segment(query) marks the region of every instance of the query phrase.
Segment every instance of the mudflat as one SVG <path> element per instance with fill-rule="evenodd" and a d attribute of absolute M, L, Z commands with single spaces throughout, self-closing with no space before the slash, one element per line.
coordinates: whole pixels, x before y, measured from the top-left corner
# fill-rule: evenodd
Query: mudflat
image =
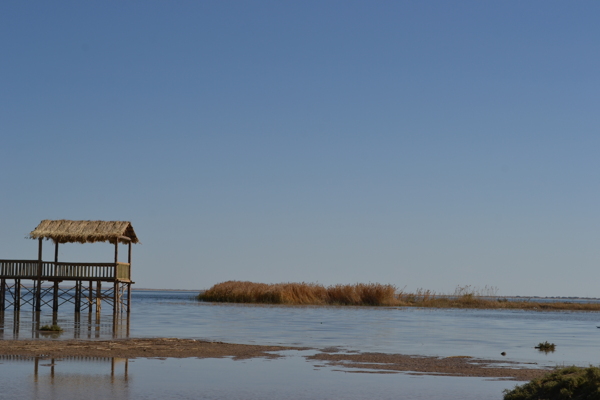
<path fill-rule="evenodd" d="M 329 365 L 355 369 L 356 372 L 384 373 L 403 372 L 415 375 L 428 375 L 437 374 L 449 376 L 462 376 L 496 378 L 511 380 L 527 381 L 544 375 L 549 372 L 549 369 L 534 368 L 535 364 L 530 368 L 525 367 L 521 364 L 504 360 L 490 360 L 478 359 L 467 356 L 441 357 L 430 357 L 380 353 L 366 353 L 346 354 L 321 352 L 312 356 L 307 356 L 306 359 L 323 361 Z"/>
<path fill-rule="evenodd" d="M 301 350 L 295 347 L 247 345 L 204 341 L 189 339 L 165 338 L 155 338 L 151 339 L 84 340 L 0 340 L 0 355 L 36 356 L 59 357 L 80 357 L 161 358 L 165 357 L 180 358 L 192 357 L 201 358 L 213 358 L 232 357 L 236 359 L 245 359 L 261 357 L 265 358 L 275 358 L 280 356 L 271 352 L 286 350 Z"/>
<path fill-rule="evenodd" d="M 0 355 L 53 358 L 74 357 L 172 358 L 217 358 L 230 357 L 234 359 L 265 358 L 277 358 L 282 356 L 276 352 L 287 350 L 311 350 L 307 348 L 279 346 L 249 345 L 174 338 L 152 338 L 144 339 L 88 340 L 0 340 Z M 495 378 L 525 381 L 547 374 L 548 369 L 541 369 L 533 364 L 531 368 L 505 360 L 483 360 L 465 356 L 447 357 L 426 357 L 397 354 L 375 353 L 343 353 L 333 349 L 313 349 L 316 353 L 305 357 L 308 361 L 344 368 L 349 372 L 382 373 L 441 374 L 449 376 L 465 376 Z"/>

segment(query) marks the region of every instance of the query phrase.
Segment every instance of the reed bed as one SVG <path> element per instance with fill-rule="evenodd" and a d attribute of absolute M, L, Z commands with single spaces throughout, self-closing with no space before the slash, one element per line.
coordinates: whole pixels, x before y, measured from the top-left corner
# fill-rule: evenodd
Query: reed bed
<path fill-rule="evenodd" d="M 287 283 L 269 284 L 244 281 L 227 281 L 215 285 L 197 296 L 199 300 L 210 302 L 255 303 L 293 305 L 339 305 L 450 308 L 491 309 L 507 309 L 548 310 L 600 311 L 600 304 L 589 302 L 585 303 L 568 301 L 542 302 L 529 299 L 517 300 L 497 296 L 497 288 L 487 286 L 482 289 L 466 286 L 458 286 L 453 294 L 439 294 L 431 290 L 419 289 L 413 293 L 404 292 L 393 285 L 376 283 L 326 286 L 314 283 Z"/>
<path fill-rule="evenodd" d="M 313 283 L 288 283 L 270 284 L 235 281 L 228 281 L 217 284 L 198 296 L 199 300 L 215 302 L 253 303 L 309 305 L 354 305 L 387 306 L 396 304 L 396 287 L 392 285 L 372 284 L 337 285 L 326 287 L 322 285 Z"/>

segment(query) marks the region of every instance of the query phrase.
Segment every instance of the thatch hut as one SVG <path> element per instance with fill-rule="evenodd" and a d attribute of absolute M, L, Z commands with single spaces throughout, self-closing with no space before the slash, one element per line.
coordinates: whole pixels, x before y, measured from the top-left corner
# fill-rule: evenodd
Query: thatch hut
<path fill-rule="evenodd" d="M 59 243 L 72 243 L 76 242 L 83 243 L 106 242 L 115 243 L 117 240 L 122 243 L 140 243 L 131 224 L 129 221 L 84 221 L 62 220 L 43 220 L 30 234 L 29 238 L 36 239 L 43 238 L 52 240 Z"/>
<path fill-rule="evenodd" d="M 131 244 L 140 243 L 130 221 L 84 221 L 62 220 L 44 220 L 29 234 L 29 238 L 39 240 L 37 260 L 0 260 L 0 310 L 5 308 L 4 297 L 8 290 L 14 290 L 13 298 L 20 299 L 21 279 L 32 279 L 35 283 L 35 289 L 32 294 L 35 302 L 34 309 L 39 312 L 43 303 L 42 281 L 54 282 L 53 311 L 57 311 L 61 294 L 59 290 L 59 282 L 74 281 L 74 298 L 62 299 L 75 304 L 75 311 L 79 312 L 83 305 L 91 311 L 92 303 L 96 303 L 96 311 L 100 310 L 101 299 L 111 302 L 115 311 L 125 307 L 129 313 L 130 307 L 131 269 Z M 97 242 L 107 242 L 115 244 L 114 263 L 92 263 L 58 262 L 58 248 L 60 243 L 94 243 Z M 53 241 L 55 245 L 54 262 L 42 261 L 42 244 L 44 239 Z M 118 262 L 119 243 L 128 245 L 128 253 L 127 262 Z M 100 282 L 109 282 L 111 288 L 103 291 Z M 13 287 L 6 283 L 6 279 L 16 281 Z M 89 282 L 89 288 L 84 291 L 83 282 Z M 16 299 L 13 303 L 16 311 L 20 306 Z M 88 298 L 88 303 L 82 303 L 82 298 Z M 96 287 L 93 291 L 92 282 L 96 282 Z M 126 301 L 122 294 L 127 291 Z"/>
<path fill-rule="evenodd" d="M 129 252 L 128 263 L 131 263 L 131 243 L 140 243 L 130 222 L 128 221 L 102 221 L 60 220 L 44 220 L 28 235 L 32 239 L 40 239 L 40 252 L 41 250 L 41 239 L 52 240 L 55 244 L 55 262 L 58 262 L 58 243 L 84 243 L 107 242 L 115 244 L 115 262 L 118 262 L 118 243 L 129 244 Z"/>

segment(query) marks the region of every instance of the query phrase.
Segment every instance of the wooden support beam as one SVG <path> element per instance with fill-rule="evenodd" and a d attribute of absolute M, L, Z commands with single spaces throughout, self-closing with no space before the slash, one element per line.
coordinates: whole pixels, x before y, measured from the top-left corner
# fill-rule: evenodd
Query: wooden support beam
<path fill-rule="evenodd" d="M 43 239 L 39 237 L 38 250 L 38 265 L 37 278 L 37 282 L 34 283 L 36 288 L 35 291 L 35 301 L 34 299 L 35 307 L 35 311 L 40 313 L 41 309 L 41 281 L 43 270 L 42 257 Z"/>
<path fill-rule="evenodd" d="M 118 240 L 116 240 L 115 243 L 115 257 L 114 262 L 117 263 L 118 263 Z"/>
<path fill-rule="evenodd" d="M 131 266 L 132 252 L 132 246 L 131 242 L 129 242 L 128 247 L 128 262 Z"/>
<path fill-rule="evenodd" d="M 53 296 L 53 312 L 54 314 L 58 313 L 59 301 L 59 283 L 58 281 L 54 281 Z"/>
<path fill-rule="evenodd" d="M 102 292 L 101 285 L 101 281 L 97 281 L 96 296 L 96 312 L 97 314 L 100 313 L 101 309 L 101 302 Z"/>
<path fill-rule="evenodd" d="M 93 304 L 93 283 L 90 279 L 89 284 L 89 307 L 90 319 L 91 317 L 92 310 Z M 91 319 L 90 320 L 91 322 Z"/>
<path fill-rule="evenodd" d="M 0 281 L 0 313 L 2 313 L 3 314 L 5 310 L 5 304 L 6 284 L 6 279 L 2 278 Z"/>
<path fill-rule="evenodd" d="M 119 283 L 115 280 L 113 287 L 113 314 L 115 315 L 118 313 L 120 309 L 119 304 Z"/>
<path fill-rule="evenodd" d="M 74 331 L 74 339 L 79 339 L 80 337 L 81 329 L 80 314 L 78 311 L 74 316 L 74 324 L 75 328 Z"/>
<path fill-rule="evenodd" d="M 58 262 L 58 250 L 59 244 L 57 241 L 55 244 L 55 253 L 54 262 Z"/>
<path fill-rule="evenodd" d="M 13 333 L 14 339 L 18 339 L 19 334 L 20 322 L 20 312 L 17 312 L 13 313 Z"/>
<path fill-rule="evenodd" d="M 15 313 L 19 311 L 20 310 L 20 306 L 21 298 L 20 300 L 21 294 L 21 280 L 16 278 L 15 283 L 14 290 L 15 294 L 14 299 L 14 309 Z"/>
<path fill-rule="evenodd" d="M 74 301 L 75 305 L 75 313 L 80 313 L 81 305 L 81 296 L 82 282 L 80 281 L 76 281 L 75 286 L 75 297 Z"/>
<path fill-rule="evenodd" d="M 127 312 L 129 315 L 131 308 L 131 283 L 127 283 Z"/>

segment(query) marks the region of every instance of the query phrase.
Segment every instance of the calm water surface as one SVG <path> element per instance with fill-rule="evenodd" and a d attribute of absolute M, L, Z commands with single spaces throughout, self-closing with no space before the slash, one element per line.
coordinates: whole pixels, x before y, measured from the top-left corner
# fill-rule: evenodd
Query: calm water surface
<path fill-rule="evenodd" d="M 576 364 L 584 366 L 600 363 L 600 312 L 546 312 L 511 310 L 480 310 L 362 307 L 289 307 L 217 304 L 193 302 L 187 292 L 136 292 L 134 308 L 131 319 L 131 335 L 135 337 L 167 336 L 206 339 L 249 344 L 274 344 L 316 347 L 341 347 L 352 350 L 439 356 L 465 355 L 492 359 L 499 358 L 524 362 L 536 362 L 548 365 Z M 544 340 L 556 344 L 556 352 L 545 354 L 540 352 L 533 347 Z M 507 357 L 499 356 L 501 352 L 507 352 Z"/>
<path fill-rule="evenodd" d="M 337 347 L 345 351 L 371 351 L 436 356 L 462 355 L 543 365 L 600 364 L 600 313 L 398 308 L 330 307 L 283 307 L 200 303 L 192 299 L 195 293 L 168 291 L 134 291 L 131 318 L 114 321 L 109 311 L 99 318 L 83 313 L 78 320 L 67 306 L 62 307 L 57 321 L 65 330 L 57 339 L 83 338 L 104 339 L 115 337 L 172 337 L 202 339 L 237 343 L 305 346 L 314 348 Z M 150 360 L 146 359 L 86 362 L 79 360 L 38 361 L 37 370 L 34 360 L 2 360 L 0 366 L 2 386 L 13 388 L 0 394 L 0 398 L 77 398 L 80 389 L 90 380 L 98 382 L 97 398 L 289 398 L 372 398 L 375 392 L 376 398 L 437 399 L 502 399 L 502 389 L 514 387 L 515 382 L 489 381 L 477 378 L 433 377 L 418 377 L 402 374 L 373 374 L 342 372 L 326 367 L 317 367 L 295 353 L 282 359 L 237 361 L 227 359 L 211 360 L 184 359 Z M 14 314 L 6 312 L 0 334 L 5 339 L 39 337 L 30 311 L 24 309 L 17 320 Z M 556 343 L 556 353 L 543 354 L 533 348 L 536 344 L 544 341 Z M 53 322 L 51 314 L 43 313 L 40 321 L 42 325 Z"/>
<path fill-rule="evenodd" d="M 286 399 L 412 399 L 418 400 L 445 399 L 480 400 L 485 399 L 501 399 L 502 389 L 514 387 L 515 382 L 497 381 L 487 381 L 477 378 L 463 378 L 435 376 L 413 376 L 402 374 L 363 374 L 334 371 L 327 367 L 316 368 L 299 356 L 273 360 L 256 359 L 241 361 L 226 359 L 143 359 L 127 360 L 123 359 L 69 360 L 44 360 L 36 362 L 30 359 L 0 363 L 2 386 L 1 399 L 49 399 L 53 400 L 90 399 Z"/>

